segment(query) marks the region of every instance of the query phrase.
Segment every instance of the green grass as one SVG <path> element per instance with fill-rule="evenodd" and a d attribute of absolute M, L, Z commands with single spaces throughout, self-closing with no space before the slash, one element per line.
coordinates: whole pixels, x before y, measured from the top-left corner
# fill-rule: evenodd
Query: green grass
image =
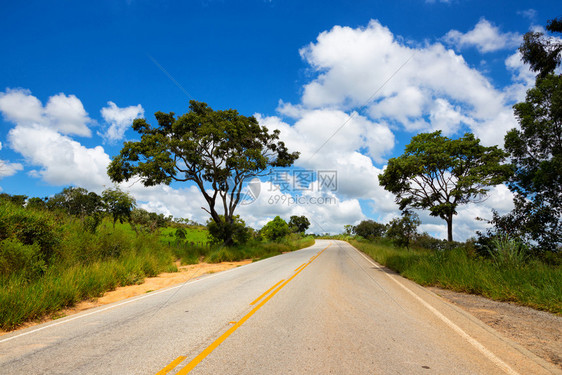
<path fill-rule="evenodd" d="M 242 247 L 230 248 L 206 246 L 207 234 L 205 227 L 186 227 L 186 240 L 178 241 L 174 236 L 176 227 L 165 228 L 155 233 L 135 233 L 128 223 L 117 223 L 114 229 L 111 219 L 105 218 L 94 233 L 87 230 L 83 220 L 47 211 L 35 211 L 0 202 L 0 328 L 7 330 L 15 328 L 25 322 L 49 316 L 55 318 L 60 317 L 60 310 L 72 306 L 80 301 L 97 297 L 108 291 L 120 286 L 142 283 L 145 278 L 164 272 L 174 272 L 178 270 L 174 262 L 179 259 L 184 263 L 233 261 L 245 259 L 260 259 L 310 245 L 315 241 L 310 238 L 290 237 L 279 243 L 269 243 L 255 242 Z"/>
<path fill-rule="evenodd" d="M 178 241 L 170 245 L 176 257 L 181 260 L 182 264 L 195 264 L 200 261 L 204 261 L 210 263 L 218 263 L 228 261 L 238 261 L 248 259 L 257 260 L 266 258 L 313 245 L 315 240 L 311 237 L 305 237 L 293 236 L 285 239 L 278 243 L 274 242 L 270 242 L 252 241 L 245 245 L 233 247 L 226 247 L 218 245 L 210 246 L 193 246 L 187 242 Z"/>
<path fill-rule="evenodd" d="M 501 301 L 509 301 L 562 315 L 562 267 L 549 266 L 536 260 L 531 260 L 516 267 L 498 263 L 488 259 L 468 255 L 466 251 L 460 248 L 442 252 L 438 251 L 419 250 L 411 251 L 403 249 L 398 249 L 387 243 L 349 240 L 352 245 L 369 255 L 376 261 L 398 272 L 402 275 L 422 285 L 442 287 L 456 291 L 482 295 L 489 298 Z"/>
<path fill-rule="evenodd" d="M 186 236 L 185 241 L 190 242 L 197 244 L 203 244 L 209 241 L 208 232 L 205 226 L 187 226 L 183 228 L 186 232 Z M 169 227 L 163 228 L 160 231 L 161 238 L 163 242 L 170 243 L 176 239 L 175 235 L 177 228 L 173 227 Z"/>

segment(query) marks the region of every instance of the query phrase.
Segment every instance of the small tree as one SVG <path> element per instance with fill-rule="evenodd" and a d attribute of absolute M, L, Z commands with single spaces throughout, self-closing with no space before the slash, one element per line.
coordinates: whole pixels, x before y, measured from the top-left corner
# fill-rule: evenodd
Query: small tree
<path fill-rule="evenodd" d="M 268 240 L 277 242 L 286 236 L 290 234 L 289 226 L 281 217 L 277 216 L 265 225 L 261 230 L 262 235 Z"/>
<path fill-rule="evenodd" d="M 132 211 L 135 207 L 136 203 L 135 199 L 127 193 L 122 191 L 118 188 L 114 188 L 112 189 L 107 189 L 102 192 L 102 196 L 105 206 L 106 212 L 112 216 L 113 220 L 113 229 L 115 229 L 116 222 L 119 220 L 120 224 L 129 219 Z"/>
<path fill-rule="evenodd" d="M 421 222 L 417 214 L 407 210 L 402 212 L 402 217 L 393 219 L 389 222 L 387 233 L 387 237 L 391 239 L 397 246 L 409 248 L 410 243 L 414 240 L 417 233 L 417 228 L 421 223 Z"/>
<path fill-rule="evenodd" d="M 306 216 L 291 216 L 290 219 L 289 223 L 288 223 L 290 231 L 294 233 L 303 233 L 310 227 L 310 223 Z"/>
<path fill-rule="evenodd" d="M 511 173 L 511 166 L 501 164 L 506 156 L 505 152 L 495 146 L 487 147 L 480 145 L 480 141 L 470 133 L 466 133 L 462 138 L 455 140 L 442 136 L 440 130 L 432 133 L 422 133 L 413 137 L 402 156 L 390 159 L 384 172 L 378 176 L 381 186 L 396 195 L 396 200 L 401 210 L 409 208 L 430 209 L 430 215 L 440 217 L 447 222 L 448 241 L 453 241 L 453 217 L 459 204 L 483 201 L 490 187 L 504 182 Z"/>
<path fill-rule="evenodd" d="M 279 130 L 270 133 L 266 127 L 260 126 L 256 118 L 242 116 L 235 110 L 215 111 L 204 103 L 191 100 L 190 111 L 182 116 L 175 119 L 174 113 L 157 112 L 155 116 L 158 122 L 158 127 L 152 127 L 143 119 L 135 119 L 132 128 L 142 136 L 140 141 L 126 142 L 118 156 L 114 157 L 108 168 L 108 174 L 114 182 L 126 181 L 135 176 L 139 176 L 146 187 L 164 183 L 193 181 L 201 192 L 209 208 L 203 208 L 217 225 L 234 225 L 234 212 L 241 199 L 241 191 L 244 181 L 267 173 L 273 167 L 289 167 L 298 157 L 298 152 L 290 153 L 283 142 L 279 141 Z M 223 230 L 226 237 L 221 239 L 227 245 L 232 244 L 232 238 L 228 235 L 233 231 Z M 222 221 L 220 210 L 225 217 Z"/>
<path fill-rule="evenodd" d="M 231 244 L 234 245 L 241 245 L 247 243 L 252 234 L 250 228 L 248 228 L 243 220 L 237 215 L 233 217 L 233 223 L 230 225 L 225 225 L 224 216 L 220 215 L 221 222 L 217 223 L 210 218 L 207 223 L 207 227 L 210 238 L 213 243 L 222 243 L 224 238 L 228 237 L 232 239 Z"/>
<path fill-rule="evenodd" d="M 370 239 L 383 236 L 386 230 L 386 226 L 384 224 L 378 223 L 372 220 L 364 220 L 352 229 L 355 234 L 365 238 Z"/>

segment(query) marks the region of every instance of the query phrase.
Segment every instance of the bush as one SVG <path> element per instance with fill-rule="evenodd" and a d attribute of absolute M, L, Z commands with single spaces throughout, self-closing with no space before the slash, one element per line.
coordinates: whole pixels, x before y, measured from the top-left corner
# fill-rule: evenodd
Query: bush
<path fill-rule="evenodd" d="M 11 238 L 0 241 L 0 275 L 6 277 L 14 273 L 22 274 L 27 279 L 33 279 L 44 273 L 46 269 L 46 264 L 42 257 L 41 250 L 38 244 L 25 245 L 16 239 Z"/>
<path fill-rule="evenodd" d="M 291 233 L 288 225 L 280 216 L 276 216 L 274 219 L 269 222 L 261 229 L 261 233 L 267 240 L 272 241 L 279 242 L 283 238 Z"/>
<path fill-rule="evenodd" d="M 511 267 L 521 267 L 527 260 L 529 256 L 529 249 L 527 245 L 521 241 L 516 239 L 510 238 L 506 235 L 498 236 L 491 240 L 493 246 L 489 248 L 488 251 L 492 259 L 498 266 L 510 268 Z"/>
<path fill-rule="evenodd" d="M 241 245 L 247 243 L 251 236 L 250 228 L 246 227 L 245 222 L 237 215 L 233 217 L 233 223 L 226 223 L 224 216 L 220 215 L 221 222 L 217 223 L 210 218 L 207 223 L 207 229 L 212 243 L 219 244 L 225 243 L 228 245 Z M 232 243 L 227 243 L 228 241 L 232 241 Z"/>
<path fill-rule="evenodd" d="M 41 256 L 44 261 L 48 263 L 51 259 L 55 248 L 60 242 L 61 238 L 61 233 L 51 215 L 47 213 L 33 210 L 27 210 L 4 201 L 0 205 L 0 236 L 0 240 L 9 238 L 16 239 L 24 245 L 29 245 L 38 244 Z"/>

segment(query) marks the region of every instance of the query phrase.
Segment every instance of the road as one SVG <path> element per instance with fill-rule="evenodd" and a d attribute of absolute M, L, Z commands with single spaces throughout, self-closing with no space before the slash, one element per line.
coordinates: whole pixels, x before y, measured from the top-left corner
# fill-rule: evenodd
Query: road
<path fill-rule="evenodd" d="M 553 367 L 422 287 L 380 267 L 345 242 L 318 240 L 314 246 L 257 262 L 183 284 L 84 312 L 0 337 L 0 374 L 309 374 L 538 374 L 561 373 Z"/>

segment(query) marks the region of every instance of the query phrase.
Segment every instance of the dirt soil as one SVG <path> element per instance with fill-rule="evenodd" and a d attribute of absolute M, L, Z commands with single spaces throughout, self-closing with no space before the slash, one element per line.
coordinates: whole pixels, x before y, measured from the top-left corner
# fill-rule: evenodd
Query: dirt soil
<path fill-rule="evenodd" d="M 251 263 L 253 260 L 245 260 L 236 262 L 208 263 L 203 262 L 198 264 L 181 266 L 177 261 L 178 272 L 168 273 L 163 273 L 155 277 L 146 278 L 142 284 L 119 287 L 114 290 L 105 293 L 103 296 L 96 299 L 83 301 L 78 303 L 74 307 L 62 310 L 53 315 L 36 321 L 26 323 L 16 329 L 19 330 L 77 313 L 91 308 L 104 305 L 147 293 L 191 280 L 206 274 L 219 272 Z M 0 330 L 0 336 L 8 333 L 8 331 Z"/>
<path fill-rule="evenodd" d="M 481 296 L 460 293 L 433 287 L 429 289 L 450 302 L 460 307 L 505 336 L 538 356 L 562 369 L 562 316 L 510 303 L 491 300 Z"/>

